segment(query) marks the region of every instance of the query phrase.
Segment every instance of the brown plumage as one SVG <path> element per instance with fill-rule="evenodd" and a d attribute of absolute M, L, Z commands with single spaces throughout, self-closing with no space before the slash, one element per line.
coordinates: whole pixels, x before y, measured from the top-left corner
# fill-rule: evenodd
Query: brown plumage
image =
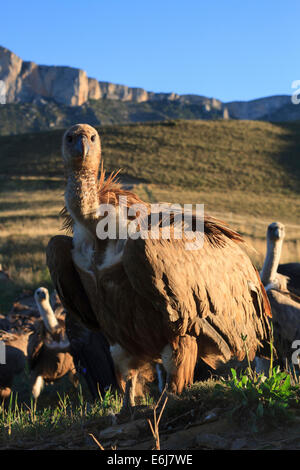
<path fill-rule="evenodd" d="M 286 361 L 290 362 L 294 349 L 292 346 L 294 341 L 300 339 L 300 287 L 297 282 L 297 278 L 295 276 L 292 281 L 289 276 L 278 272 L 278 267 L 280 260 L 285 233 L 285 226 L 279 222 L 274 222 L 268 226 L 267 233 L 267 250 L 265 260 L 262 268 L 261 275 L 262 280 L 265 286 L 270 303 L 272 312 L 272 319 L 274 335 L 274 342 L 279 361 L 283 367 Z"/>
<path fill-rule="evenodd" d="M 34 323 L 39 317 L 39 313 L 37 308 L 32 308 L 25 304 L 18 302 L 14 302 L 14 303 L 8 315 L 7 314 L 7 319 L 10 325 L 10 330 L 15 331 L 30 331 Z"/>
<path fill-rule="evenodd" d="M 0 341 L 5 342 L 5 364 L 0 364 L 0 399 L 6 398 L 10 396 L 11 391 L 14 379 L 15 376 L 21 373 L 24 369 L 26 361 L 28 337 L 29 333 L 25 332 L 12 333 L 7 331 L 0 331 Z"/>
<path fill-rule="evenodd" d="M 300 263 L 286 263 L 284 264 L 280 264 L 278 267 L 277 272 L 287 278 L 287 289 L 292 292 L 293 292 L 297 295 L 300 296 Z"/>
<path fill-rule="evenodd" d="M 44 382 L 49 383 L 59 380 L 68 373 L 71 382 L 76 386 L 77 382 L 76 371 L 72 356 L 69 351 L 70 345 L 66 334 L 65 321 L 65 315 L 60 309 L 54 313 L 50 304 L 48 291 L 44 288 L 39 288 L 35 293 L 35 299 L 42 317 L 34 323 L 33 330 L 29 337 L 27 352 L 32 385 L 32 393 L 34 398 L 38 398 L 43 388 Z"/>
<path fill-rule="evenodd" d="M 267 292 L 271 307 L 272 313 L 272 319 L 274 335 L 274 344 L 279 362 L 281 366 L 285 366 L 287 360 L 289 364 L 296 347 L 299 348 L 299 343 L 295 344 L 294 341 L 300 341 L 300 298 L 286 291 L 282 291 L 275 288 L 267 288 Z"/>
<path fill-rule="evenodd" d="M 47 262 L 50 269 L 52 279 L 66 312 L 66 329 L 70 344 L 70 349 L 78 372 L 82 374 L 88 385 L 91 394 L 94 399 L 99 397 L 99 391 L 102 396 L 108 388 L 114 390 L 118 388 L 125 392 L 125 383 L 118 371 L 116 376 L 108 342 L 104 335 L 100 332 L 98 323 L 94 324 L 87 319 L 94 317 L 89 300 L 83 288 L 79 275 L 74 266 L 72 258 L 72 238 L 67 236 L 58 236 L 53 238 L 47 252 Z M 146 364 L 139 372 L 136 390 L 136 396 L 144 396 L 147 389 L 147 384 L 155 379 L 154 365 Z M 85 325 L 78 320 L 82 314 Z M 63 259 L 60 253 L 64 254 Z"/>
<path fill-rule="evenodd" d="M 101 160 L 100 139 L 96 130 L 87 125 L 76 125 L 66 132 L 63 141 L 63 152 L 67 181 L 65 196 L 66 208 L 71 218 L 74 231 L 72 257 L 79 278 L 75 288 L 69 290 L 84 291 L 89 300 L 90 307 L 86 310 L 75 311 L 82 321 L 104 332 L 110 342 L 113 359 L 126 384 L 126 401 L 134 404 L 134 386 L 137 369 L 148 362 L 161 360 L 167 372 L 167 381 L 172 391 L 181 392 L 182 388 L 191 382 L 197 356 L 213 368 L 234 356 L 241 360 L 245 354 L 245 345 L 241 335 L 247 336 L 246 344 L 251 359 L 268 335 L 269 303 L 260 279 L 249 258 L 241 247 L 242 238 L 223 223 L 211 217 L 204 217 L 204 246 L 197 250 L 186 250 L 186 239 L 175 239 L 175 217 L 171 221 L 172 230 L 169 239 L 162 239 L 162 222 L 158 226 L 159 238 L 116 240 L 112 239 L 100 240 L 95 233 L 99 219 L 99 204 L 110 202 L 117 208 L 119 195 L 127 197 L 127 208 L 140 201 L 135 194 L 121 189 L 112 178 L 104 184 L 103 170 L 98 180 L 98 172 Z M 59 237 L 55 237 L 48 245 L 47 253 L 48 265 L 53 279 L 56 271 L 63 272 L 51 260 L 60 260 L 60 264 L 64 264 L 64 250 Z M 69 274 L 65 272 L 64 285 L 68 284 Z M 149 204 L 144 204 L 145 211 L 149 215 Z M 198 221 L 193 214 L 192 226 Z M 149 219 L 146 214 L 145 223 L 149 227 Z M 72 271 L 69 278 L 75 278 Z M 161 221 L 166 216 L 162 212 Z"/>

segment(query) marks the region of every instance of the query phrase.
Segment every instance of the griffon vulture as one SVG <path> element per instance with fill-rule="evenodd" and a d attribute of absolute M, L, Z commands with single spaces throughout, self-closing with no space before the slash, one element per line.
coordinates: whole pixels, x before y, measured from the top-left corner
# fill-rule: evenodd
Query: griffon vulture
<path fill-rule="evenodd" d="M 134 390 L 138 368 L 149 362 L 161 360 L 167 374 L 167 385 L 169 390 L 180 393 L 185 386 L 192 383 L 197 356 L 213 368 L 233 357 L 244 359 L 246 346 L 251 360 L 268 337 L 268 318 L 271 314 L 268 299 L 257 272 L 249 258 L 241 247 L 242 237 L 221 222 L 209 216 L 204 217 L 204 243 L 201 249 L 188 249 L 184 238 L 179 239 L 175 233 L 175 220 L 171 220 L 170 238 L 161 237 L 164 212 L 159 220 L 159 237 L 116 239 L 112 237 L 100 239 L 96 232 L 99 221 L 103 222 L 102 205 L 106 203 L 123 210 L 140 203 L 146 210 L 147 226 L 151 229 L 150 208 L 133 193 L 122 189 L 115 181 L 114 174 L 106 180 L 101 159 L 100 137 L 94 128 L 85 124 L 77 124 L 65 132 L 63 139 L 63 158 L 66 176 L 65 207 L 66 227 L 73 227 L 73 244 L 67 248 L 65 238 L 57 235 L 50 241 L 47 248 L 47 263 L 55 286 L 66 308 L 89 327 L 101 330 L 110 342 L 112 355 L 117 373 L 121 374 L 126 384 L 123 407 L 134 405 Z M 65 264 L 67 250 L 72 254 L 72 264 Z M 197 218 L 193 215 L 192 226 L 197 223 Z M 78 300 L 80 308 L 72 308 Z M 121 195 L 123 207 L 119 207 Z"/>
<path fill-rule="evenodd" d="M 283 366 L 286 360 L 290 361 L 295 348 L 292 347 L 295 340 L 300 340 L 300 301 L 299 292 L 295 283 L 291 283 L 289 277 L 283 274 L 277 272 L 278 267 L 280 260 L 283 242 L 285 235 L 285 226 L 279 222 L 274 222 L 268 226 L 267 233 L 267 250 L 265 260 L 261 272 L 261 278 L 267 292 L 271 307 L 272 313 L 272 319 L 274 334 L 274 342 L 280 364 Z"/>
<path fill-rule="evenodd" d="M 267 284 L 272 284 L 272 288 L 276 288 L 278 290 L 287 291 L 300 297 L 300 269 L 296 267 L 300 263 L 292 263 L 279 265 L 281 256 L 283 243 L 285 236 L 285 226 L 279 222 L 272 222 L 267 229 L 267 250 L 266 255 L 260 275 L 264 286 L 268 286 L 269 290 L 271 287 Z"/>
<path fill-rule="evenodd" d="M 60 379 L 68 373 L 70 380 L 75 387 L 77 383 L 76 371 L 72 356 L 69 351 L 70 344 L 66 334 L 65 321 L 65 316 L 61 310 L 54 313 L 50 304 L 48 290 L 42 287 L 35 291 L 34 297 L 42 319 L 37 320 L 33 327 L 34 331 L 30 334 L 28 344 L 28 362 L 31 375 L 32 387 L 32 394 L 35 399 L 39 397 L 45 382 L 50 383 Z"/>

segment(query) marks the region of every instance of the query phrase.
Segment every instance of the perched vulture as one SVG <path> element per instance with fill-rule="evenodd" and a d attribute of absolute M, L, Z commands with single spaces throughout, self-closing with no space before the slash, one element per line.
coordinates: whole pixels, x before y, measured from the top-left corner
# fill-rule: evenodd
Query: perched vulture
<path fill-rule="evenodd" d="M 50 304 L 48 290 L 41 287 L 35 291 L 34 297 L 42 319 L 37 320 L 34 325 L 34 331 L 30 334 L 28 344 L 28 362 L 31 375 L 32 387 L 32 394 L 35 399 L 38 398 L 43 388 L 44 382 L 49 383 L 53 382 L 63 377 L 68 373 L 71 383 L 77 387 L 77 380 L 76 371 L 72 356 L 69 351 L 70 344 L 66 334 L 65 321 L 65 316 L 60 309 L 54 313 Z"/>
<path fill-rule="evenodd" d="M 266 286 L 272 282 L 272 287 L 282 291 L 288 291 L 300 297 L 300 286 L 299 282 L 300 278 L 300 269 L 297 270 L 298 263 L 292 263 L 281 266 L 280 273 L 278 269 L 281 256 L 283 243 L 285 235 L 285 226 L 279 222 L 272 222 L 267 229 L 267 250 L 266 255 L 260 275 L 264 286 Z"/>
<path fill-rule="evenodd" d="M 134 193 L 124 190 L 117 184 L 113 174 L 106 181 L 101 158 L 100 137 L 95 129 L 88 125 L 78 124 L 69 129 L 63 136 L 63 156 L 66 177 L 65 208 L 66 225 L 73 230 L 73 246 L 62 236 L 57 236 L 50 240 L 47 249 L 47 263 L 55 286 L 68 312 L 78 317 L 88 327 L 100 330 L 108 339 L 117 374 L 121 375 L 126 384 L 123 407 L 134 405 L 136 378 L 139 368 L 152 361 L 161 361 L 166 372 L 168 389 L 180 393 L 185 386 L 192 383 L 195 365 L 198 357 L 213 368 L 233 357 L 243 359 L 247 348 L 251 359 L 268 338 L 270 307 L 264 288 L 257 272 L 241 245 L 241 236 L 216 219 L 206 216 L 202 220 L 204 227 L 204 243 L 201 249 L 187 249 L 186 238 L 177 238 L 175 216 L 170 219 L 170 236 L 166 238 L 161 235 L 165 217 L 164 210 L 154 228 L 159 236 L 121 239 L 116 235 L 101 240 L 98 235 L 99 222 L 104 223 L 107 212 L 103 214 L 103 203 L 124 211 L 138 203 L 146 210 L 136 227 L 147 225 L 151 230 L 150 206 L 139 199 Z M 136 220 L 132 214 L 128 214 L 127 222 L 128 226 Z M 197 215 L 192 216 L 192 227 L 197 226 Z M 64 263 L 67 256 L 72 256 L 72 263 Z M 122 228 L 123 219 L 118 219 L 117 228 Z M 78 308 L 72 308 L 78 301 Z"/>
<path fill-rule="evenodd" d="M 3 365 L 0 361 L 0 399 L 8 398 L 10 394 L 13 382 L 15 376 L 23 372 L 26 363 L 27 349 L 28 338 L 29 332 L 24 332 L 12 333 L 8 331 L 0 331 L 0 341 L 5 344 L 5 360 Z"/>
<path fill-rule="evenodd" d="M 267 251 L 264 263 L 261 272 L 261 278 L 267 292 L 271 307 L 275 346 L 280 364 L 284 367 L 286 360 L 290 361 L 295 348 L 292 347 L 294 340 L 300 340 L 300 300 L 299 291 L 295 282 L 291 282 L 289 276 L 277 272 L 280 259 L 285 232 L 285 226 L 278 222 L 274 222 L 268 226 L 267 233 Z"/>

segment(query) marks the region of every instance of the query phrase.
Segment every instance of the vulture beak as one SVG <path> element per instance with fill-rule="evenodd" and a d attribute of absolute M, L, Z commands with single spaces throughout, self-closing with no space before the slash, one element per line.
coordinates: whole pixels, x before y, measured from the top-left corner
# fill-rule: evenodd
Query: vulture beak
<path fill-rule="evenodd" d="M 44 291 L 40 290 L 38 292 L 38 296 L 40 300 L 42 300 L 46 299 L 46 295 Z"/>
<path fill-rule="evenodd" d="M 84 135 L 80 135 L 78 138 L 76 145 L 76 149 L 80 155 L 80 157 L 81 155 L 84 161 L 87 155 L 88 155 L 89 149 L 89 145 L 88 138 Z"/>

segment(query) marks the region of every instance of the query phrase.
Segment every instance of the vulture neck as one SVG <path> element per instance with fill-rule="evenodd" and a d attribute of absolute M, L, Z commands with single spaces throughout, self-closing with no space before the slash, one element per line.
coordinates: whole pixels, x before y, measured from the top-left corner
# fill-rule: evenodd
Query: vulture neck
<path fill-rule="evenodd" d="M 263 284 L 266 285 L 274 281 L 275 281 L 278 267 L 280 261 L 281 253 L 282 249 L 283 239 L 277 240 L 273 240 L 267 239 L 267 252 L 263 267 L 261 271 L 261 279 Z"/>
<path fill-rule="evenodd" d="M 56 331 L 59 325 L 58 321 L 54 313 L 50 304 L 47 300 L 46 300 L 41 303 L 38 303 L 38 308 L 46 329 L 53 335 Z"/>
<path fill-rule="evenodd" d="M 98 195 L 98 169 L 81 168 L 79 169 L 72 169 L 67 172 L 67 183 L 65 197 L 66 205 L 69 212 L 74 219 L 82 223 L 90 225 L 92 223 L 92 229 L 95 221 L 96 223 L 96 212 L 99 206 Z"/>

